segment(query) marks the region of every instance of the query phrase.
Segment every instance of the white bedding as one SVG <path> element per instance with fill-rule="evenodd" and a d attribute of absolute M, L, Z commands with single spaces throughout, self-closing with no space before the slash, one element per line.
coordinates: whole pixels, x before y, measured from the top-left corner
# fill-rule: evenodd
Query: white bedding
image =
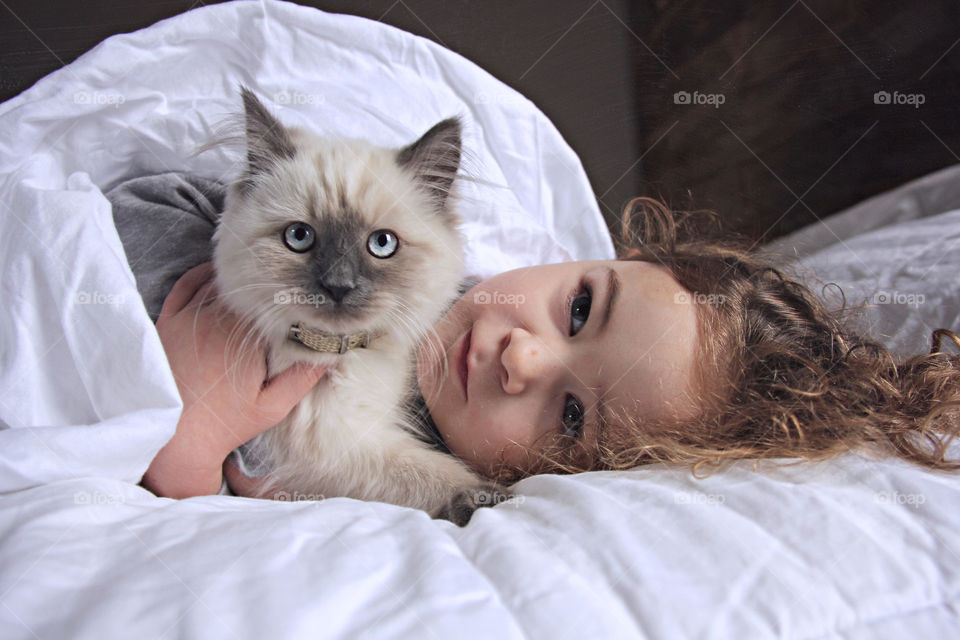
<path fill-rule="evenodd" d="M 612 256 L 611 246 L 578 159 L 535 106 L 453 53 L 378 23 L 283 4 L 253 2 L 210 6 L 107 42 L 0 108 L 0 292 L 0 569 L 0 638 L 198 637 L 674 638 L 819 637 L 880 638 L 960 636 L 960 482 L 957 475 L 926 473 L 902 463 L 875 463 L 850 456 L 832 463 L 752 473 L 748 464 L 701 482 L 685 472 L 656 470 L 527 478 L 512 502 L 478 512 L 463 530 L 414 510 L 344 499 L 287 504 L 216 495 L 179 501 L 156 497 L 136 485 L 152 457 L 172 435 L 181 405 L 156 334 L 140 302 L 102 191 L 126 176 L 177 168 L 222 177 L 238 158 L 223 150 L 190 157 L 224 115 L 237 109 L 236 86 L 241 80 L 268 98 L 284 121 L 398 146 L 452 112 L 466 116 L 475 177 L 466 202 L 471 272 L 486 274 L 529 263 Z M 909 223 L 912 257 L 934 240 L 960 236 L 957 213 L 938 226 Z M 917 286 L 953 291 L 943 299 L 957 318 L 956 278 L 935 267 Z M 881 236 L 890 246 L 856 258 L 888 263 L 897 258 L 902 230 Z"/>

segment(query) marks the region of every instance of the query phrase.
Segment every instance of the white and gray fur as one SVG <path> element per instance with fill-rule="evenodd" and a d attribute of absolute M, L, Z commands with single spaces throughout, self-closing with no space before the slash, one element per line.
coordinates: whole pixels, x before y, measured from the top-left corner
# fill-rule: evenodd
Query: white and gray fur
<path fill-rule="evenodd" d="M 228 190 L 224 212 L 214 236 L 214 263 L 218 296 L 234 314 L 251 324 L 267 349 L 270 378 L 296 363 L 329 364 L 328 372 L 284 421 L 247 444 L 271 469 L 260 498 L 284 493 L 326 497 L 343 496 L 411 506 L 464 525 L 475 508 L 495 503 L 504 495 L 452 455 L 437 450 L 422 439 L 416 419 L 403 409 L 415 377 L 414 347 L 427 336 L 455 296 L 463 265 L 463 244 L 452 192 L 461 157 L 461 124 L 456 118 L 442 121 L 404 149 L 383 149 L 364 142 L 320 138 L 305 130 L 282 126 L 250 91 L 243 87 L 248 161 L 243 175 Z M 368 347 L 339 354 L 319 353 L 287 338 L 289 329 L 295 323 L 338 335 L 363 330 L 383 333 Z M 314 247 L 301 254 L 285 246 L 282 233 L 292 222 L 306 222 L 316 231 Z M 400 240 L 398 250 L 389 258 L 375 258 L 366 248 L 370 233 L 387 228 Z M 444 354 L 434 354 L 437 364 Z"/>

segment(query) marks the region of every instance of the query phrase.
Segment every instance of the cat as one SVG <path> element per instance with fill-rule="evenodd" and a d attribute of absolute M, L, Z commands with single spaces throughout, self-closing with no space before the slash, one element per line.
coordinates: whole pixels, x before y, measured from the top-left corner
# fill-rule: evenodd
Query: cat
<path fill-rule="evenodd" d="M 228 188 L 223 212 L 213 237 L 216 294 L 229 310 L 250 324 L 267 348 L 269 378 L 297 363 L 330 365 L 325 376 L 280 424 L 249 442 L 243 449 L 264 461 L 270 472 L 257 497 L 295 493 L 308 496 L 345 496 L 418 508 L 463 525 L 477 507 L 493 505 L 506 496 L 505 490 L 470 470 L 462 461 L 429 445 L 421 423 L 408 408 L 411 389 L 416 389 L 415 349 L 454 299 L 463 265 L 464 250 L 452 193 L 462 154 L 460 119 L 444 119 L 404 149 L 383 149 L 362 141 L 321 138 L 308 131 L 282 125 L 247 87 L 242 87 L 247 151 L 244 173 Z"/>

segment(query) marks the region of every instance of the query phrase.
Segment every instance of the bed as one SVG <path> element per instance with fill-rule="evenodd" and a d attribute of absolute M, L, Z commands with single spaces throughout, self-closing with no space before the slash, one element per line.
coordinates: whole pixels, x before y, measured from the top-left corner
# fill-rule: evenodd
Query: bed
<path fill-rule="evenodd" d="M 458 113 L 465 117 L 469 181 L 464 199 L 469 273 L 482 276 L 528 264 L 612 257 L 613 248 L 582 167 L 551 123 L 529 102 L 468 61 L 428 41 L 375 22 L 276 2 L 239 2 L 200 8 L 132 34 L 116 36 L 0 107 L 0 257 L 3 298 L 0 344 L 0 638 L 90 637 L 667 638 L 868 638 L 960 636 L 960 477 L 851 455 L 820 465 L 765 466 L 756 472 L 748 462 L 701 481 L 685 470 L 654 469 L 529 478 L 516 485 L 517 498 L 478 512 L 464 529 L 412 509 L 340 498 L 287 503 L 212 495 L 179 501 L 156 497 L 137 484 L 152 458 L 173 433 L 182 406 L 156 332 L 139 297 L 103 192 L 127 177 L 176 170 L 222 179 L 238 166 L 236 150 L 196 151 L 239 106 L 236 87 L 241 82 L 257 90 L 285 122 L 397 146 L 442 117 Z M 767 249 L 789 258 L 806 277 L 837 282 L 854 297 L 889 296 L 863 319 L 899 351 L 923 350 L 931 328 L 959 325 L 960 172 L 949 168 L 785 238 Z"/>

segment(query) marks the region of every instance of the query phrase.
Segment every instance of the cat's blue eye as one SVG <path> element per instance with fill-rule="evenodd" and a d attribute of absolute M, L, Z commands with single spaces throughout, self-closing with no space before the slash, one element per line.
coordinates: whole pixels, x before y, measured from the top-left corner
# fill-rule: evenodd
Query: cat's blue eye
<path fill-rule="evenodd" d="M 589 316 L 592 299 L 592 295 L 588 288 L 583 293 L 577 296 L 572 301 L 570 307 L 570 319 L 571 317 L 570 332 L 571 336 L 576 335 L 586 323 Z"/>
<path fill-rule="evenodd" d="M 566 436 L 573 437 L 579 437 L 582 433 L 584 425 L 584 408 L 581 402 L 573 395 L 567 394 L 564 402 L 563 415 L 561 423 Z"/>
<path fill-rule="evenodd" d="M 295 252 L 302 253 L 307 251 L 312 248 L 315 242 L 316 236 L 314 229 L 308 224 L 301 222 L 295 222 L 286 227 L 284 231 L 283 238 L 285 245 L 291 250 Z"/>
<path fill-rule="evenodd" d="M 389 258 L 397 251 L 399 242 L 397 237 L 393 232 L 384 229 L 375 231 L 368 236 L 367 246 L 369 253 L 375 257 L 380 258 Z"/>

